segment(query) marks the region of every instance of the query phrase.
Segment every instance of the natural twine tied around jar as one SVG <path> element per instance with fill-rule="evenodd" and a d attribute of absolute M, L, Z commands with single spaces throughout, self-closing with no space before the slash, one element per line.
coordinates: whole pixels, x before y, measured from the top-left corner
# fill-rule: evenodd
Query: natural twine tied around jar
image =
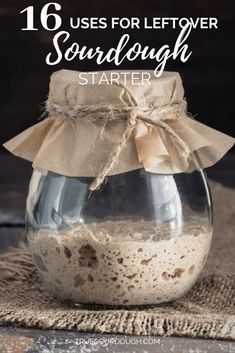
<path fill-rule="evenodd" d="M 49 116 L 62 115 L 67 118 L 85 119 L 91 121 L 103 120 L 105 125 L 107 122 L 121 120 L 127 120 L 126 128 L 119 141 L 112 149 L 105 164 L 89 187 L 91 191 L 98 190 L 114 167 L 118 162 L 120 154 L 131 136 L 135 133 L 135 129 L 138 121 L 141 121 L 148 125 L 162 129 L 169 137 L 175 146 L 179 147 L 182 154 L 182 158 L 187 158 L 191 151 L 187 145 L 174 131 L 165 121 L 167 119 L 180 119 L 187 116 L 186 112 L 187 108 L 186 99 L 178 103 L 171 104 L 150 108 L 143 108 L 135 106 L 114 107 L 92 106 L 76 106 L 78 107 L 63 106 L 47 101 L 46 106 L 46 110 Z"/>

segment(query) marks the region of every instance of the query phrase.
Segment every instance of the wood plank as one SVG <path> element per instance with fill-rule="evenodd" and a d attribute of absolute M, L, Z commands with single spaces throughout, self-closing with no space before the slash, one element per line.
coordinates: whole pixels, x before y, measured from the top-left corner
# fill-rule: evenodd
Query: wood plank
<path fill-rule="evenodd" d="M 235 342 L 216 340 L 192 339 L 194 338 L 144 336 L 96 334 L 74 332 L 62 331 L 43 330 L 16 328 L 1 328 L 0 330 L 0 343 L 4 344 L 10 348 L 9 352 L 21 353 L 31 352 L 35 353 L 48 352 L 64 353 L 85 352 L 89 352 L 104 353 L 102 352 L 123 353 L 127 352 L 130 353 L 153 353 L 157 352 L 166 353 L 172 352 L 177 353 L 235 353 Z M 28 347 L 20 351 L 19 347 Z M 3 351 L 7 353 L 9 351 Z"/>

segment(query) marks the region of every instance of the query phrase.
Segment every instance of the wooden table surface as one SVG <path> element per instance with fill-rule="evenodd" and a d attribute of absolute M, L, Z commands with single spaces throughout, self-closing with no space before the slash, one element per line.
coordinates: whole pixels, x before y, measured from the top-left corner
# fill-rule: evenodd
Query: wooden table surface
<path fill-rule="evenodd" d="M 68 352 L 82 352 L 86 353 L 91 352 L 137 352 L 149 353 L 153 352 L 170 353 L 235 353 L 235 342 L 216 340 L 210 340 L 174 337 L 153 337 L 95 334 L 48 330 L 42 330 L 18 328 L 14 327 L 0 327 L 0 353 L 21 353 L 25 352 L 36 353 L 46 353 L 53 352 L 57 353 Z M 0 252 L 5 252 L 10 245 L 17 245 L 20 239 L 24 237 L 24 212 L 29 180 L 32 172 L 30 163 L 5 154 L 0 154 Z M 235 155 L 232 154 L 227 156 L 219 163 L 216 166 L 209 168 L 207 173 L 210 178 L 220 182 L 227 186 L 235 188 Z"/>

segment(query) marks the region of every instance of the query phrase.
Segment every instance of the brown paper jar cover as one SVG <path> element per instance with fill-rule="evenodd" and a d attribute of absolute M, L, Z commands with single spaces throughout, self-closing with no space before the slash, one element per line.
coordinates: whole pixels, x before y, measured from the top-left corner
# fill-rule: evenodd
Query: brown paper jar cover
<path fill-rule="evenodd" d="M 96 82 L 89 81 L 87 85 L 79 85 L 79 71 L 61 70 L 52 74 L 47 104 L 49 112 L 48 116 L 4 144 L 4 147 L 17 156 L 33 162 L 33 167 L 42 170 L 47 170 L 68 176 L 90 177 L 98 175 L 109 158 L 111 152 L 119 142 L 126 130 L 131 109 L 140 108 L 153 122 L 162 120 L 175 135 L 187 146 L 186 153 L 182 153 L 181 149 L 176 145 L 167 131 L 156 125 L 139 119 L 137 114 L 136 124 L 132 134 L 125 143 L 116 162 L 107 175 L 113 175 L 145 167 L 146 171 L 156 173 L 169 174 L 192 171 L 196 168 L 191 157 L 193 152 L 197 152 L 200 162 L 200 167 L 205 168 L 215 164 L 234 145 L 234 139 L 189 117 L 185 111 L 174 113 L 174 109 L 164 114 L 159 114 L 159 109 L 177 106 L 184 103 L 184 91 L 180 75 L 175 72 L 164 72 L 160 78 L 156 78 L 153 72 L 148 71 L 151 76 L 150 83 L 132 85 L 129 81 L 118 84 L 99 83 L 102 72 L 98 72 L 95 76 Z M 90 119 L 85 113 L 76 117 L 75 112 L 84 107 L 89 108 L 109 108 L 111 113 L 114 108 L 128 108 L 126 119 L 111 119 L 100 118 L 98 112 L 94 119 Z M 111 77 L 111 73 L 120 71 L 106 71 L 106 76 Z M 73 116 L 69 115 L 72 110 Z"/>

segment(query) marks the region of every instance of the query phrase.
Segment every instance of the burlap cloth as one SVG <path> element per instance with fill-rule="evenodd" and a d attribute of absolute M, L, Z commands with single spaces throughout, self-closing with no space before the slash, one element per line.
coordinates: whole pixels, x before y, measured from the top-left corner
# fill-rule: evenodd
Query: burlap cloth
<path fill-rule="evenodd" d="M 235 339 L 235 265 L 234 261 L 235 241 L 234 233 L 235 229 L 235 190 L 230 189 L 213 182 L 211 185 L 214 204 L 214 220 L 215 226 L 212 247 L 206 267 L 201 277 L 191 291 L 184 297 L 174 302 L 166 304 L 146 307 L 124 308 L 84 307 L 72 307 L 65 303 L 61 303 L 51 297 L 43 286 L 31 261 L 27 248 L 15 249 L 1 257 L 0 276 L 0 325 L 18 325 L 26 327 L 35 327 L 45 329 L 57 329 L 74 330 L 86 332 L 97 332 L 148 335 L 168 335 L 226 339 Z M 12 271 L 6 270 L 12 262 Z"/>

